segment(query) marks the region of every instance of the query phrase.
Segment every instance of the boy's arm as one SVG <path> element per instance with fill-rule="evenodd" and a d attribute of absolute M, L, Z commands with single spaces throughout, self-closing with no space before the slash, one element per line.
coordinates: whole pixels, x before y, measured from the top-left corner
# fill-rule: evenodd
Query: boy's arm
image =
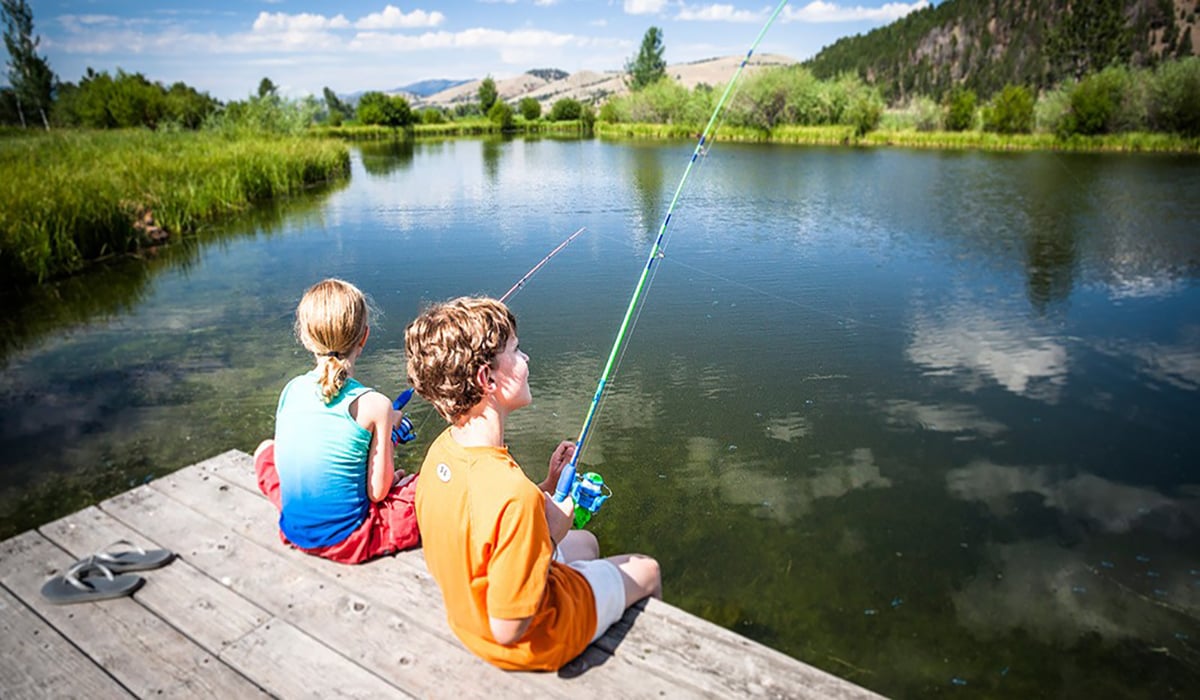
<path fill-rule="evenodd" d="M 526 633 L 534 616 L 517 619 L 500 619 L 489 616 L 489 623 L 492 634 L 497 643 L 505 646 L 509 646 L 519 641 Z"/>
<path fill-rule="evenodd" d="M 372 434 L 368 457 L 367 480 L 367 495 L 372 502 L 377 502 L 385 498 L 392 487 L 395 477 L 393 462 L 393 445 L 390 438 L 392 428 L 399 420 L 400 412 L 394 411 L 390 400 L 382 394 L 374 391 L 363 394 L 358 400 L 359 423 L 368 429 Z"/>

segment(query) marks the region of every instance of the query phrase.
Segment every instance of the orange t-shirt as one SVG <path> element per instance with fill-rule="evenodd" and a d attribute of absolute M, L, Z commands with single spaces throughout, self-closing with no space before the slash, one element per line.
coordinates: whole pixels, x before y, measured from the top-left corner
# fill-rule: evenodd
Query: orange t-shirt
<path fill-rule="evenodd" d="M 458 444 L 447 429 L 431 444 L 417 481 L 416 509 L 426 563 L 443 594 L 449 625 L 466 647 L 499 668 L 518 670 L 557 670 L 586 649 L 597 625 L 594 596 L 583 574 L 552 559 L 554 548 L 546 522 L 543 492 L 527 477 L 505 447 L 465 447 Z M 509 647 L 493 640 L 488 616 L 503 619 L 533 618 L 524 637 Z"/>

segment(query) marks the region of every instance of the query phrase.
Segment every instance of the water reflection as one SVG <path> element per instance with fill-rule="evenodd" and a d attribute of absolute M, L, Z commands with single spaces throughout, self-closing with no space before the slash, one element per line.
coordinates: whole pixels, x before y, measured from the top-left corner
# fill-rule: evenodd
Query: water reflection
<path fill-rule="evenodd" d="M 905 354 L 909 360 L 925 368 L 925 375 L 947 377 L 965 391 L 976 391 L 993 382 L 1013 393 L 1053 404 L 1057 402 L 1066 383 L 1069 360 L 1066 346 L 1057 338 L 1045 334 L 1022 319 L 1004 314 L 1004 309 L 961 300 L 935 311 L 918 307 L 914 314 L 910 342 Z"/>
<path fill-rule="evenodd" d="M 0 293 L 0 365 L 7 363 L 13 355 L 46 337 L 76 326 L 128 314 L 145 300 L 154 279 L 165 273 L 186 271 L 198 264 L 204 252 L 213 246 L 260 234 L 271 236 L 288 229 L 312 227 L 323 216 L 321 208 L 329 195 L 345 187 L 345 182 L 316 189 L 304 196 L 282 201 L 264 203 L 234 220 L 209 228 L 198 234 L 178 237 L 169 244 L 144 251 L 138 255 L 98 264 L 79 274 L 18 291 Z"/>
<path fill-rule="evenodd" d="M 368 174 L 378 177 L 384 177 L 412 166 L 415 149 L 415 140 L 410 137 L 401 137 L 379 142 L 365 142 L 358 145 L 363 167 Z"/>

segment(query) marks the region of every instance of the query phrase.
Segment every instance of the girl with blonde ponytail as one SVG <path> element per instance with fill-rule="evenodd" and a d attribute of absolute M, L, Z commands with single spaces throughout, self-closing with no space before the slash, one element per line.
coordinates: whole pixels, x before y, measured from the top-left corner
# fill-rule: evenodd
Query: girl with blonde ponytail
<path fill-rule="evenodd" d="M 284 387 L 277 407 L 275 437 L 260 444 L 254 455 L 259 487 L 280 511 L 279 526 L 281 540 L 306 552 L 344 563 L 357 563 L 420 543 L 413 502 L 417 478 L 394 469 L 391 433 L 404 417 L 387 396 L 364 386 L 354 378 L 354 366 L 370 335 L 368 299 L 356 286 L 339 279 L 326 279 L 307 289 L 296 310 L 295 333 L 301 344 L 314 355 L 315 368 L 293 379 Z"/>

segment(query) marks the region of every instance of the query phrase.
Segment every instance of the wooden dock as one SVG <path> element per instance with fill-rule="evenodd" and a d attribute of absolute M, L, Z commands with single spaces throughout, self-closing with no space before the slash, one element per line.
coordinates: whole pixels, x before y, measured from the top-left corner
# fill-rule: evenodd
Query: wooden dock
<path fill-rule="evenodd" d="M 233 450 L 0 543 L 0 698 L 91 697 L 324 697 L 577 698 L 591 697 L 864 698 L 879 696 L 655 599 L 631 609 L 609 632 L 559 673 L 504 673 L 475 657 L 460 644 L 446 625 L 441 597 L 418 549 L 358 566 L 336 564 L 289 549 L 278 541 L 274 507 L 257 492 L 250 455 Z M 75 561 L 123 539 L 176 552 L 179 558 L 164 568 L 140 573 L 147 581 L 132 597 L 62 606 L 50 605 L 38 593 L 43 582 Z"/>

